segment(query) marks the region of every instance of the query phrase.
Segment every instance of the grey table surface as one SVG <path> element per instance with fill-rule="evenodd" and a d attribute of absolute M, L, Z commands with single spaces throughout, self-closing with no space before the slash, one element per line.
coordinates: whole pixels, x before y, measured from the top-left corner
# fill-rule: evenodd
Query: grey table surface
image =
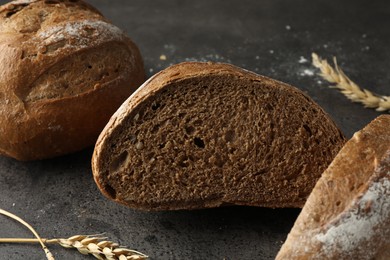
<path fill-rule="evenodd" d="M 390 50 L 390 5 L 389 1 L 345 0 L 338 1 L 320 0 L 298 0 L 294 1 L 272 0 L 215 1 L 211 0 L 186 1 L 178 0 L 115 0 L 111 1 L 89 0 L 115 24 L 127 32 L 140 48 L 144 58 L 146 71 L 149 76 L 172 64 L 188 60 L 228 62 L 270 77 L 290 83 L 306 92 L 325 109 L 348 137 L 381 113 L 350 102 L 338 92 L 327 88 L 327 84 L 316 75 L 317 71 L 310 65 L 310 54 L 314 51 L 328 59 L 335 55 L 347 74 L 362 86 L 379 93 L 390 95 Z M 19 215 L 32 224 L 43 237 L 66 237 L 78 234 L 92 234 L 104 232 L 111 239 L 148 254 L 153 259 L 273 259 L 277 253 L 299 213 L 299 209 L 272 209 L 248 207 L 231 207 L 203 210 L 168 212 L 140 212 L 116 204 L 104 198 L 98 190 L 93 181 L 90 164 L 92 147 L 75 154 L 49 160 L 30 162 L 20 162 L 0 156 L 0 207 Z M 0 244 L 0 259 L 44 259 L 43 251 L 38 246 Z M 0 217 L 0 237 L 32 237 L 25 228 L 8 218 Z M 55 259 L 94 259 L 80 255 L 75 251 L 51 246 Z M 161 60 L 160 55 L 165 55 L 167 60 Z"/>

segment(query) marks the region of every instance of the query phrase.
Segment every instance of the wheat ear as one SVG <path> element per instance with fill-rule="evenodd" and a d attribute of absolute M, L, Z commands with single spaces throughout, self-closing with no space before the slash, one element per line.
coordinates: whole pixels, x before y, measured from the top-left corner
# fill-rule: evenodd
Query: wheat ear
<path fill-rule="evenodd" d="M 312 61 L 313 65 L 321 71 L 320 76 L 327 81 L 333 84 L 335 84 L 330 87 L 339 89 L 347 98 L 354 102 L 362 103 L 366 107 L 370 108 L 374 108 L 378 111 L 385 111 L 390 110 L 390 96 L 385 96 L 374 93 L 366 89 L 361 88 L 347 76 L 345 74 L 338 66 L 336 58 L 333 59 L 334 64 L 334 68 L 324 59 L 320 58 L 316 53 L 312 53 Z"/>
<path fill-rule="evenodd" d="M 62 238 L 51 239 L 41 238 L 33 228 L 26 222 L 17 216 L 7 211 L 0 209 L 0 213 L 13 219 L 21 223 L 30 229 L 37 238 L 38 239 L 10 238 L 0 238 L 0 243 L 40 243 L 45 251 L 48 260 L 54 260 L 53 256 L 44 244 L 57 244 L 65 248 L 72 248 L 76 249 L 81 253 L 85 255 L 91 254 L 96 258 L 100 260 L 124 260 L 147 259 L 148 256 L 140 252 L 122 247 L 118 244 L 104 239 L 107 237 L 83 235 L 76 235 L 66 239 Z"/>

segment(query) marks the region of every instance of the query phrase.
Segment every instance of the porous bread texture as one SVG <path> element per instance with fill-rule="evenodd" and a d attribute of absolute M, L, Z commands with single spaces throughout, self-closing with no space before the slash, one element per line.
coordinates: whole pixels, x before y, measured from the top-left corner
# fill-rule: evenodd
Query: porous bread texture
<path fill-rule="evenodd" d="M 9 3 L 0 7 L 0 123 L 0 153 L 21 160 L 44 159 L 77 151 L 94 144 L 99 134 L 111 116 L 120 105 L 145 79 L 142 58 L 136 45 L 118 28 L 110 23 L 92 6 L 80 0 L 48 0 L 24 1 L 20 0 Z"/>
<path fill-rule="evenodd" d="M 119 108 L 101 134 L 95 148 L 92 164 L 95 181 L 105 195 L 118 202 L 134 208 L 146 210 L 191 209 L 233 204 L 272 207 L 301 207 L 320 175 L 344 143 L 344 137 L 324 111 L 301 91 L 288 85 L 241 69 L 227 64 L 201 63 L 191 62 L 173 66 L 157 74 L 139 89 Z"/>
<path fill-rule="evenodd" d="M 308 199 L 279 253 L 276 259 L 389 259 L 390 251 L 390 132 L 390 115 L 381 115 L 363 129 L 355 134 L 342 149 L 319 180 Z"/>

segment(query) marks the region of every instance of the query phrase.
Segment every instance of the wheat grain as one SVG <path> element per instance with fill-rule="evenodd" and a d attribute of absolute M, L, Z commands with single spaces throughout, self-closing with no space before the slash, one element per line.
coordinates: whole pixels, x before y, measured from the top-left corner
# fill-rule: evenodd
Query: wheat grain
<path fill-rule="evenodd" d="M 319 75 L 327 81 L 333 84 L 335 84 L 330 87 L 339 89 L 347 98 L 354 102 L 362 103 L 366 107 L 370 108 L 374 108 L 378 111 L 385 111 L 390 110 L 390 96 L 385 96 L 374 93 L 366 89 L 362 89 L 345 74 L 338 66 L 336 58 L 333 59 L 334 64 L 334 68 L 324 59 L 320 58 L 316 53 L 312 53 L 312 64 L 322 72 Z"/>
<path fill-rule="evenodd" d="M 75 248 L 82 254 L 86 255 L 90 254 L 100 260 L 136 260 L 147 259 L 148 256 L 140 252 L 122 247 L 118 244 L 111 241 L 107 241 L 105 237 L 93 235 L 78 235 L 67 238 L 46 239 L 40 237 L 36 231 L 26 222 L 19 217 L 7 211 L 0 209 L 0 213 L 17 221 L 26 226 L 36 237 L 36 239 L 10 238 L 0 238 L 0 243 L 40 243 L 46 254 L 47 260 L 54 260 L 54 258 L 45 244 L 57 244 L 65 248 Z"/>

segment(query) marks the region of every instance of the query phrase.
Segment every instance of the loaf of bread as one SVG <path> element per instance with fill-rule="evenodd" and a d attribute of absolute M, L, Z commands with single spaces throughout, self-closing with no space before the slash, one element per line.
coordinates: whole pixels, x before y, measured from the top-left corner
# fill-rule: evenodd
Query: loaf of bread
<path fill-rule="evenodd" d="M 17 0 L 0 7 L 0 154 L 23 160 L 43 159 L 73 152 L 94 144 L 104 126 L 123 101 L 138 87 L 142 84 L 145 78 L 142 59 L 138 48 L 122 31 L 110 23 L 94 8 L 85 2 L 77 0 Z"/>
<path fill-rule="evenodd" d="M 344 146 L 319 180 L 307 201 L 279 253 L 276 259 L 352 259 L 356 260 L 363 259 L 390 259 L 390 115 L 381 115 L 362 130 L 354 134 L 353 138 Z"/>
<path fill-rule="evenodd" d="M 150 210 L 192 209 L 232 204 L 271 207 L 301 207 L 318 179 L 344 143 L 344 136 L 321 108 L 299 90 L 284 83 L 226 64 L 188 62 L 173 66 L 157 74 L 141 86 L 119 109 L 110 120 L 97 141 L 92 161 L 94 178 L 101 191 L 109 198 L 137 209 Z"/>

